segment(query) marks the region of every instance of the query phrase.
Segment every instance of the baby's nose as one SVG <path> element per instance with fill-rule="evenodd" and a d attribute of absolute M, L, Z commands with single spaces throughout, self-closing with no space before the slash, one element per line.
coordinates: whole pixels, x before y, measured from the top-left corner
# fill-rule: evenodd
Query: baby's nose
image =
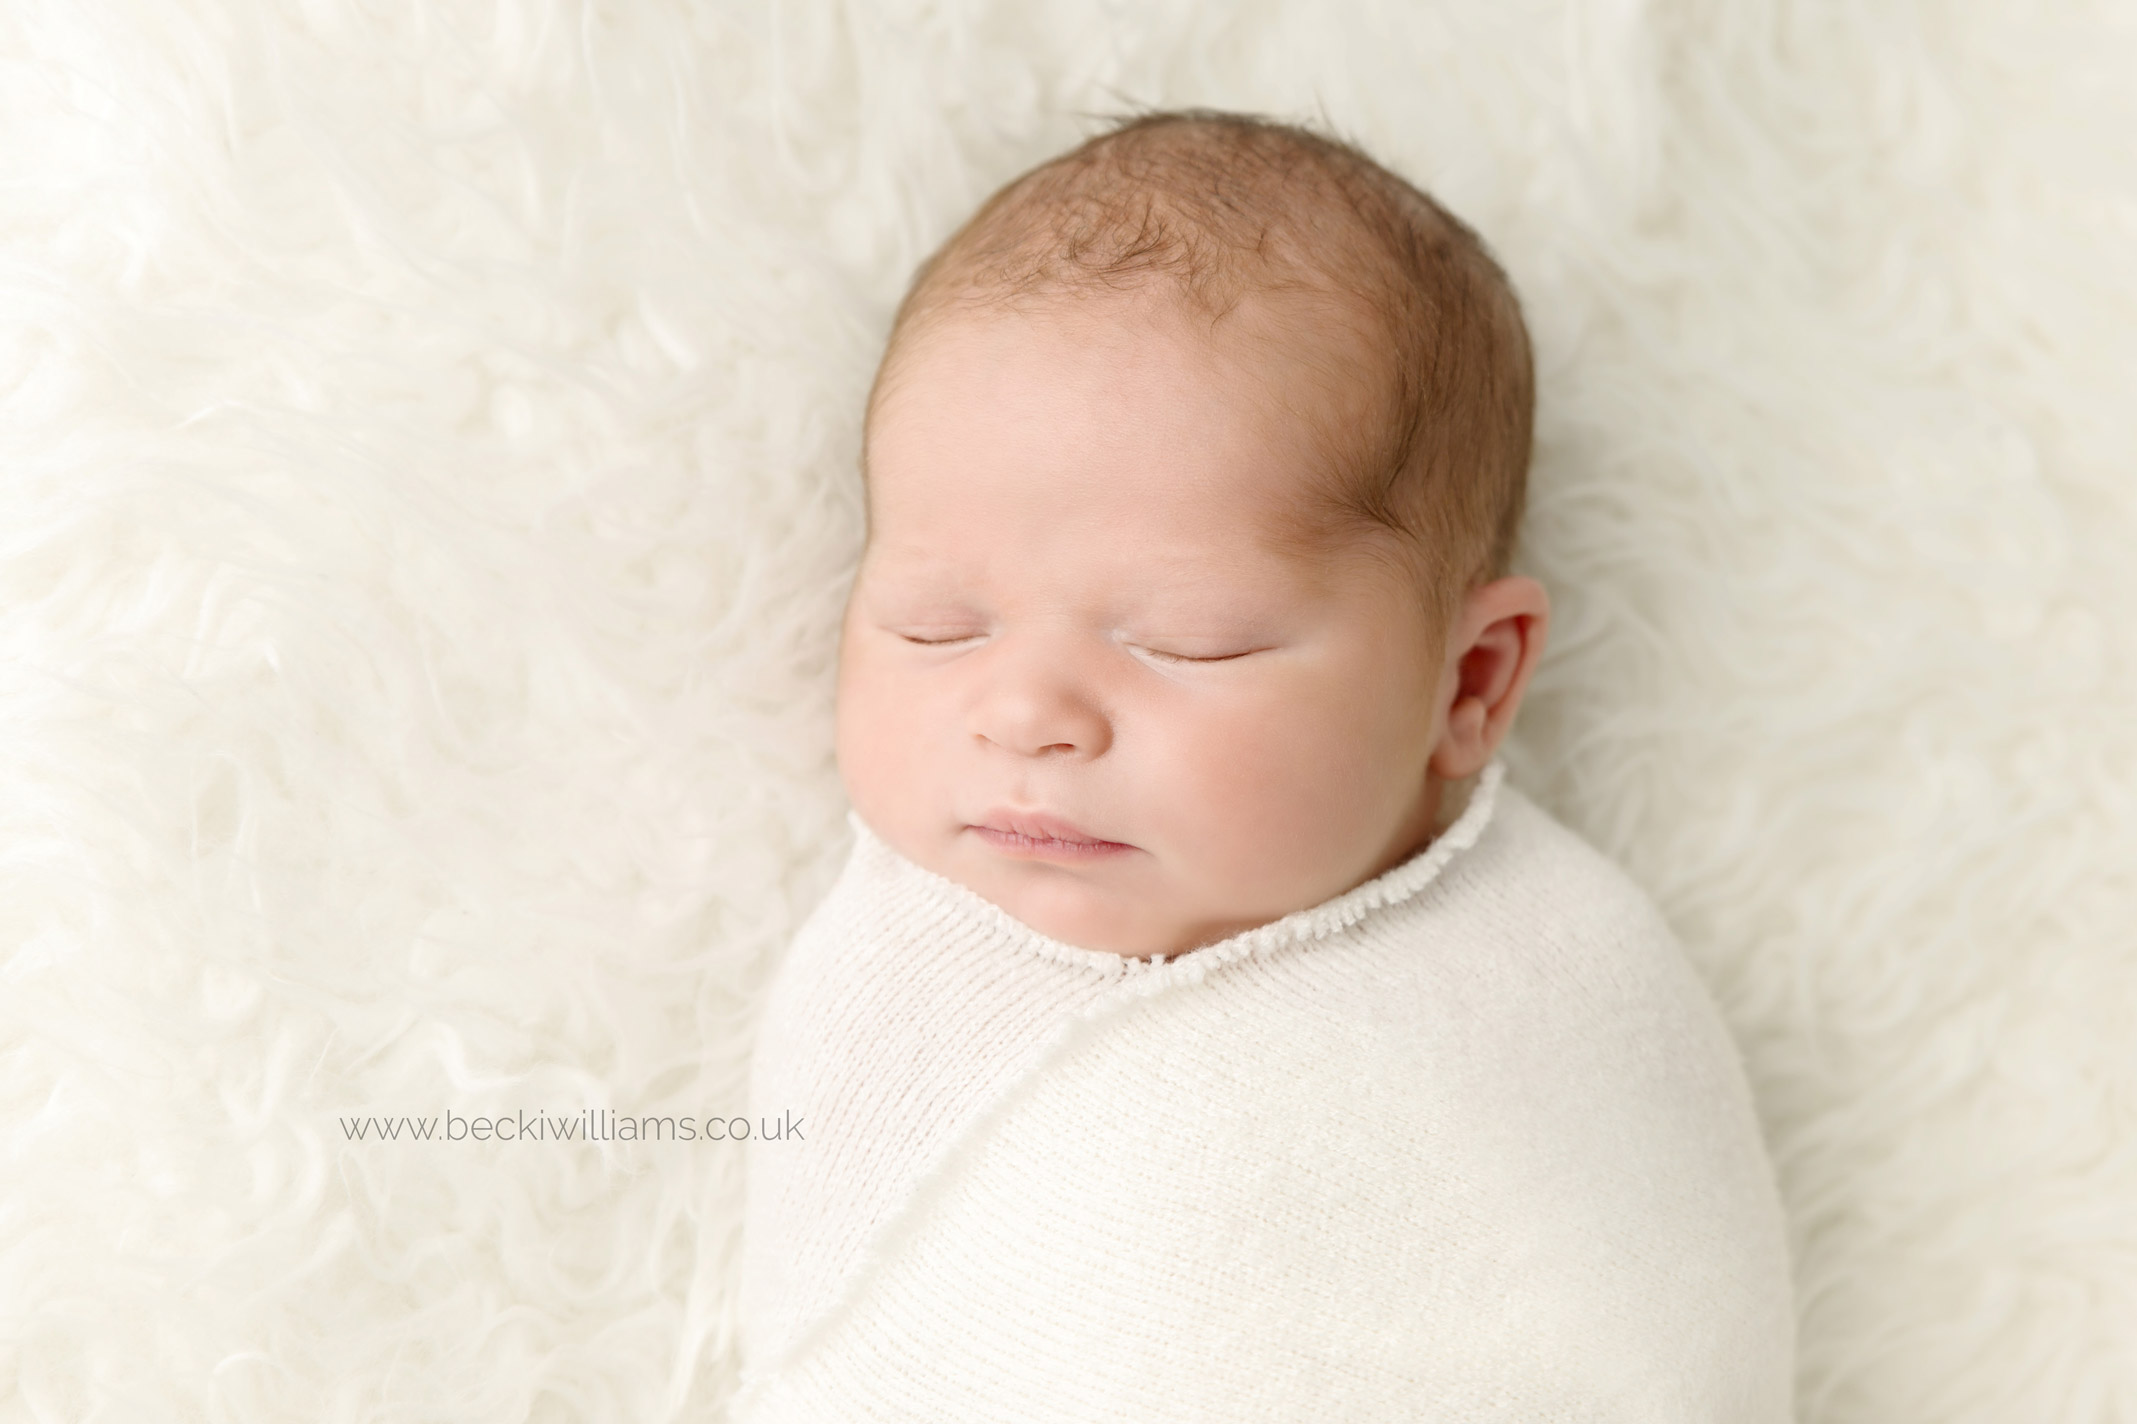
<path fill-rule="evenodd" d="M 1023 756 L 1060 755 L 1095 757 L 1110 747 L 1110 721 L 1085 680 L 1079 677 L 1072 658 L 1037 647 L 1003 652 L 972 708 L 971 732 L 982 741 Z"/>

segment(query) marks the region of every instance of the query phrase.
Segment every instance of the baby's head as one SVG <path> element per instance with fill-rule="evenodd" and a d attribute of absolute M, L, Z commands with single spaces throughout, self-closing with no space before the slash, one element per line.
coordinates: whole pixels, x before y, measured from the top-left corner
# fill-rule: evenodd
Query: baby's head
<path fill-rule="evenodd" d="M 1534 378 L 1520 310 L 1503 274 L 1470 229 L 1353 149 L 1296 129 L 1223 114 L 1146 116 L 1005 186 L 923 266 L 899 311 L 869 403 L 864 449 L 869 535 L 844 622 L 838 697 L 838 763 L 855 810 L 892 847 L 1058 940 L 1126 955 L 1177 954 L 1330 898 L 1407 859 L 1442 829 L 1442 787 L 1481 770 L 1506 732 L 1543 642 L 1548 602 L 1534 580 L 1506 577 L 1529 462 Z"/>

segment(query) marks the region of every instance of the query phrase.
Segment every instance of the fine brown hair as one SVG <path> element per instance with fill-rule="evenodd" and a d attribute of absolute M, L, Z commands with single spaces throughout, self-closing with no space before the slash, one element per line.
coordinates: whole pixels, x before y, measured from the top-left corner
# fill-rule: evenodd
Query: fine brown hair
<path fill-rule="evenodd" d="M 1507 572 L 1523 507 L 1533 428 L 1534 382 L 1530 343 L 1513 288 L 1478 234 L 1419 189 L 1338 138 L 1252 115 L 1197 109 L 1137 115 L 1002 186 L 920 267 L 898 309 L 867 406 L 870 424 L 901 349 L 929 324 L 956 312 L 1162 285 L 1215 324 L 1249 293 L 1286 291 L 1313 299 L 1290 307 L 1343 327 L 1365 355 L 1364 419 L 1324 433 L 1329 455 L 1300 532 L 1301 543 L 1341 531 L 1390 534 L 1443 623 L 1469 588 Z"/>

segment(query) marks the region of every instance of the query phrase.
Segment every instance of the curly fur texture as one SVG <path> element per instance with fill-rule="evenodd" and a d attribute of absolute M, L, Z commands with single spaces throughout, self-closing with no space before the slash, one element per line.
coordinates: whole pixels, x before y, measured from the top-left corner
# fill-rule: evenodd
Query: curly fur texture
<path fill-rule="evenodd" d="M 828 724 L 837 615 L 861 529 L 854 455 L 875 351 L 912 264 L 998 183 L 1129 104 L 1211 105 L 1327 119 L 1480 228 L 1521 288 L 1539 351 L 1539 449 L 1521 555 L 1555 596 L 1552 646 L 1507 754 L 1515 782 L 1626 867 L 1668 914 L 1739 1034 L 1794 1222 L 1804 1418 L 1824 1423 L 2137 1418 L 2137 559 L 2137 431 L 2126 414 L 2137 349 L 2137 27 L 2079 5 L 1247 0 L 897 0 L 718 6 L 552 0 L 10 3 L 0 15 L 0 1420 L 523 1420 L 716 1418 L 731 1379 L 739 1151 L 711 1142 L 351 1142 L 348 1117 L 735 1113 L 764 977 L 847 848 Z"/>

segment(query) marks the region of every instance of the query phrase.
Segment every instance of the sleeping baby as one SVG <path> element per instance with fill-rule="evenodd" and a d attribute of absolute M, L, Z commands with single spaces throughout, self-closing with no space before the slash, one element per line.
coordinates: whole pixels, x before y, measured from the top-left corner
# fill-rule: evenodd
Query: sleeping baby
<path fill-rule="evenodd" d="M 1735 1046 L 1656 909 L 1621 871 L 1506 782 L 1497 754 L 1544 644 L 1549 605 L 1538 582 L 1508 574 L 1530 452 L 1534 377 L 1518 301 L 1473 231 L 1347 144 L 1243 116 L 1191 111 L 1140 117 L 1009 183 L 923 265 L 898 312 L 865 415 L 867 539 L 842 628 L 836 747 L 855 841 L 841 876 L 794 941 L 770 988 L 751 1067 L 752 1116 L 795 1121 L 799 1136 L 750 1148 L 741 1304 L 741 1421 L 1784 1421 L 1792 1417 L 1793 1317 L 1784 1222 Z"/>

